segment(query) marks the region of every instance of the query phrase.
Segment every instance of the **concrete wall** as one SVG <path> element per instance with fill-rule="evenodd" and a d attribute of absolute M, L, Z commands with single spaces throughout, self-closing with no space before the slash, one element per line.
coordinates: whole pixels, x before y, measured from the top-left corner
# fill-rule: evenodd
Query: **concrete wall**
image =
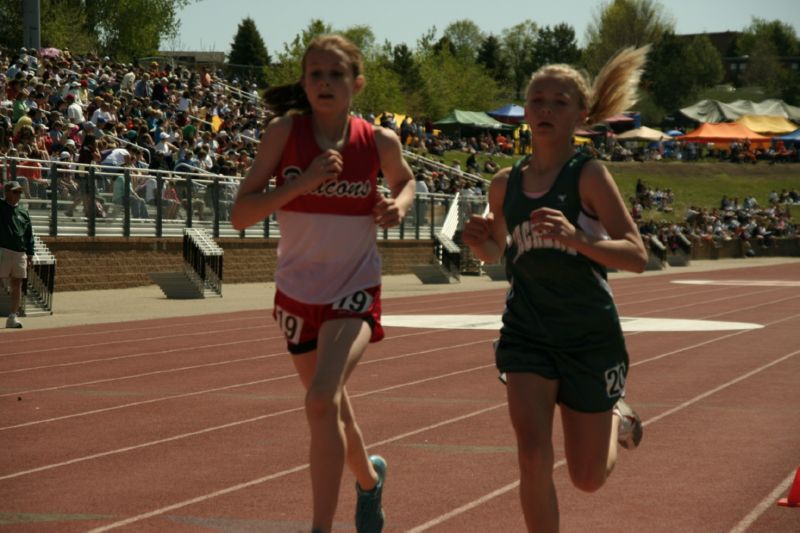
<path fill-rule="evenodd" d="M 56 258 L 56 291 L 67 291 L 123 288 L 152 284 L 147 273 L 183 270 L 182 238 L 123 237 L 42 237 Z M 224 283 L 234 283 L 272 281 L 275 267 L 277 240 L 222 238 L 215 241 L 224 251 Z M 427 240 L 380 240 L 378 244 L 383 260 L 383 273 L 387 275 L 411 273 L 411 265 L 431 264 L 433 256 L 433 241 Z M 698 240 L 693 243 L 691 260 L 701 260 L 743 257 L 745 252 L 741 241 L 725 241 L 717 244 Z M 763 248 L 756 244 L 752 248 L 756 256 L 800 257 L 800 238 L 776 240 L 770 248 Z"/>
<path fill-rule="evenodd" d="M 692 260 L 732 258 L 740 258 L 745 256 L 745 243 L 740 240 L 733 240 L 718 242 L 702 239 L 692 239 Z M 751 240 L 750 248 L 756 257 L 800 257 L 800 238 L 787 238 L 783 239 L 774 239 L 770 247 L 759 246 L 755 238 Z"/>
<path fill-rule="evenodd" d="M 44 241 L 56 258 L 56 292 L 63 291 L 124 288 L 152 284 L 147 273 L 176 271 L 183 269 L 182 248 L 182 238 L 122 237 L 42 237 Z M 223 283 L 232 283 L 272 281 L 275 267 L 277 240 L 222 238 L 215 241 L 224 251 Z M 390 240 L 377 242 L 383 259 L 383 274 L 409 274 L 411 265 L 432 263 L 433 244 L 431 240 Z"/>

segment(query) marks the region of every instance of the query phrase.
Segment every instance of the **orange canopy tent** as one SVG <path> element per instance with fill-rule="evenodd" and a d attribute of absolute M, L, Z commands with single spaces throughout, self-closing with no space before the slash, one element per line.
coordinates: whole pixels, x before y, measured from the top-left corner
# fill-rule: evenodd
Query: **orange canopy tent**
<path fill-rule="evenodd" d="M 698 128 L 687 134 L 675 137 L 676 140 L 688 142 L 699 142 L 706 143 L 711 142 L 726 145 L 734 141 L 743 141 L 747 138 L 754 145 L 768 145 L 771 141 L 770 137 L 767 137 L 754 132 L 742 124 L 734 123 L 703 123 Z"/>

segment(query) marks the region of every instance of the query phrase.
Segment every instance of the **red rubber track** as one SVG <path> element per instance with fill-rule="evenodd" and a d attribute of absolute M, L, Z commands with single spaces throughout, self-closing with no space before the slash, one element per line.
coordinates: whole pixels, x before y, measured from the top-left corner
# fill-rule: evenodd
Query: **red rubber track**
<path fill-rule="evenodd" d="M 17 332 L 0 343 L 0 531 L 273 532 L 308 531 L 310 517 L 310 482 L 307 464 L 308 432 L 302 407 L 303 391 L 269 310 Z M 794 265 L 749 268 L 614 279 L 612 285 L 622 317 L 684 318 L 759 323 L 762 329 L 694 332 L 626 333 L 632 366 L 628 379 L 628 399 L 645 421 L 645 436 L 639 450 L 621 450 L 615 473 L 599 492 L 585 495 L 572 487 L 563 460 L 562 436 L 557 429 L 555 477 L 564 532 L 644 531 L 657 532 L 800 532 L 800 510 L 775 505 L 787 492 L 800 461 L 800 270 Z M 518 500 L 518 468 L 503 386 L 497 381 L 491 348 L 494 331 L 387 328 L 387 339 L 371 347 L 347 385 L 370 451 L 384 455 L 390 464 L 384 498 L 387 531 L 486 532 L 525 531 Z M 384 314 L 500 314 L 503 290 L 385 299 Z M 336 531 L 353 531 L 353 475 L 345 473 L 335 525 Z M 794 286 L 677 285 L 671 281 L 688 278 L 714 280 L 778 280 L 794 282 Z"/>

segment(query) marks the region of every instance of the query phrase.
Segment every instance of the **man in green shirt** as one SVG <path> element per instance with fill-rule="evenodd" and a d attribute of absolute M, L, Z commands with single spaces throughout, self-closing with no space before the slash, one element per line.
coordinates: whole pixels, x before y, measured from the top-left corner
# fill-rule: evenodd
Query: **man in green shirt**
<path fill-rule="evenodd" d="M 22 282 L 27 276 L 27 269 L 31 266 L 34 253 L 34 245 L 33 230 L 29 214 L 24 208 L 19 205 L 22 189 L 21 185 L 16 181 L 9 181 L 4 186 L 4 201 L 0 202 L 0 279 L 9 278 L 11 290 L 10 313 L 6 322 L 6 328 L 22 328 L 22 324 L 17 319 L 17 314 L 21 302 Z"/>

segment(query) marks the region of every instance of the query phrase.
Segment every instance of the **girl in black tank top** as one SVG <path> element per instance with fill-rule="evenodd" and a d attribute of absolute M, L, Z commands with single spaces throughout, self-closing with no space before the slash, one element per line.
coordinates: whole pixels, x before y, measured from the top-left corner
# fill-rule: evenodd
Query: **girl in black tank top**
<path fill-rule="evenodd" d="M 479 259 L 492 263 L 504 257 L 510 284 L 500 337 L 496 344 L 496 363 L 507 386 L 509 408 L 518 443 L 521 503 L 528 530 L 557 531 L 560 518 L 552 476 L 555 454 L 551 433 L 555 407 L 559 404 L 564 431 L 564 449 L 572 481 L 580 490 L 593 491 L 603 485 L 616 460 L 618 444 L 633 449 L 641 438 L 641 421 L 622 399 L 629 364 L 620 322 L 606 278 L 606 267 L 643 272 L 648 256 L 638 231 L 609 172 L 598 161 L 576 154 L 571 137 L 577 127 L 594 124 L 613 114 L 624 111 L 635 102 L 635 92 L 647 52 L 646 48 L 623 50 L 608 62 L 592 86 L 578 70 L 564 64 L 541 67 L 532 77 L 526 93 L 525 115 L 532 132 L 533 155 L 496 174 L 489 188 L 489 216 L 473 216 L 465 226 L 462 237 Z"/>

